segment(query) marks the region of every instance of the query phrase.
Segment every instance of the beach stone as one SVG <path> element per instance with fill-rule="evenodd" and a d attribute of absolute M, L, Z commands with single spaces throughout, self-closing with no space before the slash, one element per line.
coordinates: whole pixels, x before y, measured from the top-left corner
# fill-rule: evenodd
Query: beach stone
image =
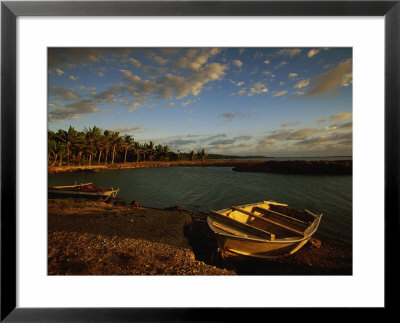
<path fill-rule="evenodd" d="M 176 206 L 170 207 L 163 209 L 166 210 L 173 211 L 177 211 L 182 212 L 186 210 L 181 206 L 179 205 Z"/>
<path fill-rule="evenodd" d="M 321 248 L 321 241 L 315 238 L 310 238 L 309 243 L 310 241 L 310 247 L 313 248 Z"/>
<path fill-rule="evenodd" d="M 132 205 L 137 208 L 138 206 L 139 208 L 140 203 L 139 205 L 139 201 L 135 200 L 134 200 L 129 204 Z"/>

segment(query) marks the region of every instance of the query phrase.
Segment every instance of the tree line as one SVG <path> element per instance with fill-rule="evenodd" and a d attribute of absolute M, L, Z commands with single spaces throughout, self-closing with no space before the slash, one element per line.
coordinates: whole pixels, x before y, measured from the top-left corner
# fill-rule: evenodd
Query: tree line
<path fill-rule="evenodd" d="M 72 165 L 104 165 L 129 162 L 158 161 L 193 160 L 200 159 L 204 161 L 209 154 L 203 149 L 196 152 L 192 150 L 188 153 L 176 152 L 170 151 L 169 145 L 156 145 L 152 142 L 141 144 L 133 139 L 133 135 L 120 135 L 120 132 L 105 130 L 104 131 L 96 126 L 92 128 L 86 128 L 82 131 L 78 131 L 71 126 L 66 130 L 60 129 L 56 132 L 48 129 L 48 165 L 53 166 Z"/>

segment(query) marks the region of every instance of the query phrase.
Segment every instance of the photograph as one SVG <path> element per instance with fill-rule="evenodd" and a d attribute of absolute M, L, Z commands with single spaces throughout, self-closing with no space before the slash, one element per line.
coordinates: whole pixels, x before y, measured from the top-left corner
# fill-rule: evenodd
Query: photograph
<path fill-rule="evenodd" d="M 48 275 L 352 275 L 352 48 L 207 48 L 48 48 Z"/>
<path fill-rule="evenodd" d="M 133 275 L 179 275 L 353 275 L 353 168 L 353 48 L 349 47 L 137 47 L 48 47 L 47 52 L 47 131 L 48 199 L 47 232 L 47 275 Z"/>

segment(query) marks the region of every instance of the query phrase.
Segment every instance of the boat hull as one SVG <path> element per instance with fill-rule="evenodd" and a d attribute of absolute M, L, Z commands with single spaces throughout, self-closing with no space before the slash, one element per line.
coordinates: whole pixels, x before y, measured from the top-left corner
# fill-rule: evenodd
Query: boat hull
<path fill-rule="evenodd" d="M 99 192 L 91 192 L 79 191 L 57 190 L 48 190 L 48 198 L 66 198 L 68 197 L 86 199 L 101 200 L 105 201 L 111 198 L 115 198 L 119 190 L 114 190 Z"/>
<path fill-rule="evenodd" d="M 61 191 L 49 190 L 48 193 L 49 197 L 52 196 L 63 196 L 80 197 L 85 198 L 83 197 L 90 198 L 98 198 L 106 196 L 116 195 L 115 193 L 118 191 L 108 192 L 99 193 L 81 192 L 65 191 Z"/>
<path fill-rule="evenodd" d="M 291 255 L 301 248 L 310 239 L 308 238 L 301 241 L 289 242 L 276 242 L 254 241 L 238 237 L 225 235 L 216 233 L 215 234 L 218 246 L 222 254 L 229 256 L 244 256 L 258 258 L 276 258 Z"/>

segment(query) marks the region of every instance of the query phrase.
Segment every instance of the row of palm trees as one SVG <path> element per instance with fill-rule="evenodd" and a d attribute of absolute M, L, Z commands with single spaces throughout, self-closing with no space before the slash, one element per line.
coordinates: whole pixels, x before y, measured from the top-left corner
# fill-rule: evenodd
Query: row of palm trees
<path fill-rule="evenodd" d="M 59 129 L 56 133 L 48 129 L 48 164 L 52 166 L 56 165 L 61 166 L 64 162 L 69 167 L 72 163 L 79 166 L 83 164 L 92 165 L 96 163 L 98 165 L 105 165 L 119 163 L 125 163 L 133 161 L 138 163 L 141 161 L 166 161 L 184 159 L 194 160 L 198 158 L 204 161 L 208 155 L 204 148 L 195 153 L 193 150 L 188 153 L 176 153 L 170 150 L 168 145 L 156 145 L 151 140 L 149 143 L 141 144 L 135 141 L 131 135 L 121 135 L 117 131 L 102 130 L 96 126 L 92 128 L 86 128 L 82 131 L 75 130 L 71 125 L 68 130 Z"/>

